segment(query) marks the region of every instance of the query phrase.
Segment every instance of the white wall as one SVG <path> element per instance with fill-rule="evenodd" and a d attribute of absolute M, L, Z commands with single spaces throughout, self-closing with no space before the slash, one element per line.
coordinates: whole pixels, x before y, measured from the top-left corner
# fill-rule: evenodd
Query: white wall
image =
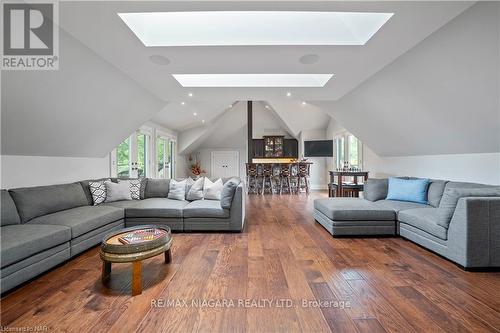
<path fill-rule="evenodd" d="M 328 171 L 329 167 L 328 162 L 331 158 L 323 157 L 306 157 L 309 161 L 313 163 L 310 170 L 310 184 L 312 189 L 326 189 L 328 181 Z M 311 140 L 323 140 L 327 139 L 325 130 L 311 130 L 301 132 L 299 136 L 299 157 L 303 157 L 304 153 L 304 146 L 303 142 Z"/>
<path fill-rule="evenodd" d="M 500 185 L 500 153 L 459 154 L 439 155 L 408 156 L 402 157 L 379 157 L 365 145 L 364 150 L 364 162 L 365 170 L 370 171 L 370 177 L 405 176 L 410 176 L 459 181 L 473 182 L 497 185 Z"/>
<path fill-rule="evenodd" d="M 2 189 L 58 184 L 71 182 L 88 179 L 92 179 L 106 177 L 110 177 L 110 163 L 109 156 L 101 158 L 56 157 L 28 156 L 6 155 L 1 155 L 1 177 L 0 181 Z"/>
<path fill-rule="evenodd" d="M 252 139 L 262 139 L 264 136 L 281 135 L 285 136 L 287 138 L 292 138 L 291 133 L 287 132 L 286 126 L 282 119 L 278 116 L 274 110 L 270 108 L 265 108 L 266 103 L 258 102 L 254 102 L 252 108 L 253 114 L 253 118 Z"/>

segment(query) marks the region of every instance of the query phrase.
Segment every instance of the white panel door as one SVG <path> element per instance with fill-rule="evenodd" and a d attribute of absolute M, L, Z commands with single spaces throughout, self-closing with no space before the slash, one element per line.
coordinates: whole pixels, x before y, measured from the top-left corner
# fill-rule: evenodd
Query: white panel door
<path fill-rule="evenodd" d="M 211 154 L 211 177 L 214 178 L 230 177 L 234 176 L 239 177 L 239 151 L 213 151 Z"/>

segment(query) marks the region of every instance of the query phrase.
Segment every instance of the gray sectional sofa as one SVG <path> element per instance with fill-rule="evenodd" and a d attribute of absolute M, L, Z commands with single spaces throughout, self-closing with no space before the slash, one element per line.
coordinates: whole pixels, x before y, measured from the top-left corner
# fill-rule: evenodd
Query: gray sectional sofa
<path fill-rule="evenodd" d="M 441 255 L 467 269 L 477 268 L 500 267 L 500 187 L 488 185 L 437 180 L 431 180 L 427 189 L 427 204 L 389 200 L 385 200 L 388 190 L 388 179 L 369 179 L 365 185 L 364 198 L 328 198 L 314 200 L 314 219 L 335 236 L 399 235 Z"/>
<path fill-rule="evenodd" d="M 141 186 L 141 200 L 111 202 L 94 206 L 89 188 L 88 181 L 58 185 L 1 190 L 1 216 L 0 243 L 1 275 L 0 284 L 2 293 L 18 285 L 98 244 L 107 233 L 130 226 L 156 224 L 170 226 L 173 231 L 241 231 L 244 225 L 245 213 L 243 183 L 237 178 L 223 180 L 226 186 L 232 185 L 231 198 L 227 198 L 224 202 L 213 200 L 184 201 L 167 199 L 169 187 L 169 180 L 152 179 L 143 179 Z"/>

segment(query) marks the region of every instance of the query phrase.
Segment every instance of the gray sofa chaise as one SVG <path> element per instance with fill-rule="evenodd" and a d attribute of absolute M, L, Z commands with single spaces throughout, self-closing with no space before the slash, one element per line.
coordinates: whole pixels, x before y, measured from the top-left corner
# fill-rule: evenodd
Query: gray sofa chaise
<path fill-rule="evenodd" d="M 154 179 L 144 179 L 141 184 L 141 200 L 111 202 L 94 206 L 89 187 L 89 180 L 68 184 L 1 190 L 1 205 L 0 252 L 1 264 L 0 291 L 3 293 L 51 268 L 100 243 L 105 234 L 130 226 L 156 224 L 170 226 L 173 231 L 241 231 L 244 225 L 245 213 L 243 183 L 237 178 L 223 180 L 226 186 L 232 186 L 233 190 L 228 192 L 233 196 L 217 200 L 184 201 L 167 199 L 170 180 Z"/>
<path fill-rule="evenodd" d="M 390 200 L 386 200 L 388 189 L 388 179 L 369 179 L 365 185 L 364 198 L 332 198 L 318 199 L 314 201 L 314 219 L 335 236 L 399 235 L 441 255 L 467 269 L 476 268 L 500 267 L 500 186 L 437 180 L 431 180 L 427 190 L 427 204 Z"/>

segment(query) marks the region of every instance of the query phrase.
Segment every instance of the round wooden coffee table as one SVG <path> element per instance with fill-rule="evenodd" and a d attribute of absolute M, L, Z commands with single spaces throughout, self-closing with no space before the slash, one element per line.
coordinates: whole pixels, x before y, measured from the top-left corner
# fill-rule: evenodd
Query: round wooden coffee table
<path fill-rule="evenodd" d="M 105 236 L 101 244 L 100 256 L 103 262 L 102 267 L 102 281 L 105 282 L 110 276 L 112 263 L 132 263 L 132 295 L 138 295 L 142 293 L 142 260 L 164 253 L 165 259 L 165 263 L 171 263 L 171 249 L 172 240 L 171 231 L 169 227 L 146 225 L 127 228 L 113 232 Z M 126 243 L 123 239 L 124 236 L 132 232 L 143 231 L 147 231 L 151 232 L 160 232 L 159 236 L 152 236 L 149 239 L 131 243 Z"/>

